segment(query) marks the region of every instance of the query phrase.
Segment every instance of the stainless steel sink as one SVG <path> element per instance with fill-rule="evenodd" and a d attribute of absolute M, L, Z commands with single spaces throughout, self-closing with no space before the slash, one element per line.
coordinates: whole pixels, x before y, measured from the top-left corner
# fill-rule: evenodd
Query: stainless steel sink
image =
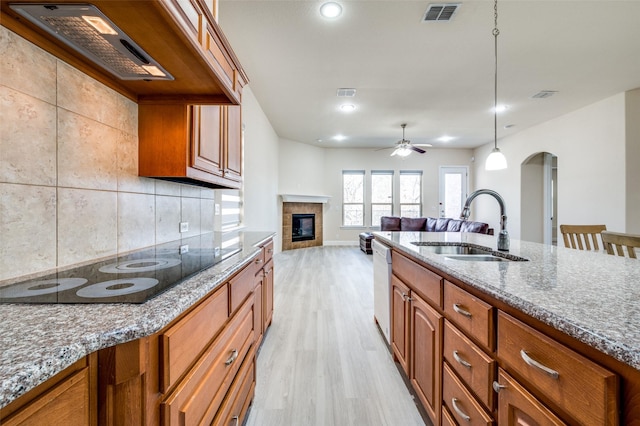
<path fill-rule="evenodd" d="M 446 255 L 445 258 L 448 259 L 467 261 L 484 261 L 482 262 L 491 261 L 507 261 L 511 260 L 506 258 L 490 255 L 492 254 L 471 254 L 469 255 Z"/>
<path fill-rule="evenodd" d="M 449 259 L 465 261 L 480 261 L 484 262 L 491 261 L 528 261 L 528 259 L 506 253 L 491 250 L 489 247 L 471 245 L 467 243 L 451 244 L 440 244 L 432 242 L 411 242 L 411 244 L 421 247 L 421 251 L 428 251 L 433 253 L 442 255 Z"/>

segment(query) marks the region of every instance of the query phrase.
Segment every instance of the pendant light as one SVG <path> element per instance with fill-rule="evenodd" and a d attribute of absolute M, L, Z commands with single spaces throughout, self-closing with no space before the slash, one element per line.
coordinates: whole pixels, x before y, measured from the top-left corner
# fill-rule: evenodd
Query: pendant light
<path fill-rule="evenodd" d="M 507 163 L 506 158 L 497 145 L 497 96 L 498 74 L 498 64 L 497 41 L 499 30 L 497 26 L 497 19 L 498 15 L 497 10 L 497 0 L 494 0 L 494 28 L 492 32 L 494 39 L 494 54 L 495 62 L 494 85 L 494 148 L 486 160 L 485 169 L 489 171 L 505 169 L 507 168 Z"/>

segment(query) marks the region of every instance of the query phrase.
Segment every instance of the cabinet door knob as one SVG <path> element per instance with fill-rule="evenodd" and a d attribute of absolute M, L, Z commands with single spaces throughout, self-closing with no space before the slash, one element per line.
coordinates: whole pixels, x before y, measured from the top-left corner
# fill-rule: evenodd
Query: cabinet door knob
<path fill-rule="evenodd" d="M 471 364 L 462 358 L 460 356 L 458 352 L 454 350 L 453 352 L 453 356 L 456 361 L 462 365 L 467 368 L 471 368 L 472 366 Z"/>
<path fill-rule="evenodd" d="M 455 303 L 453 306 L 454 311 L 466 317 L 471 318 L 472 316 L 472 314 L 468 311 L 462 308 L 460 304 Z"/>
<path fill-rule="evenodd" d="M 231 356 L 225 361 L 225 365 L 228 366 L 230 365 L 237 359 L 238 355 L 238 351 L 235 349 L 233 349 L 232 352 Z"/>
<path fill-rule="evenodd" d="M 470 421 L 471 419 L 471 417 L 465 413 L 459 408 L 458 403 L 458 399 L 456 398 L 452 398 L 451 402 L 452 402 L 453 409 L 457 412 L 457 414 L 461 417 L 466 421 Z"/>
<path fill-rule="evenodd" d="M 536 368 L 541 370 L 553 378 L 557 380 L 559 377 L 559 373 L 556 371 L 542 364 L 529 356 L 527 352 L 523 348 L 520 352 L 521 358 L 529 365 Z"/>
<path fill-rule="evenodd" d="M 508 387 L 506 385 L 502 385 L 497 382 L 498 381 L 493 381 L 493 382 L 492 386 L 494 391 L 497 393 L 498 393 L 503 389 Z"/>

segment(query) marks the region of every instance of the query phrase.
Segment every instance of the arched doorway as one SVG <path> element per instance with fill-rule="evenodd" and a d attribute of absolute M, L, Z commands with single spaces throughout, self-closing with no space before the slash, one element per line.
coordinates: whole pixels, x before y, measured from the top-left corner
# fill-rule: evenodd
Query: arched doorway
<path fill-rule="evenodd" d="M 539 152 L 528 157 L 521 165 L 521 239 L 536 242 L 555 245 L 557 241 L 557 164 L 558 158 L 554 154 L 546 152 Z"/>

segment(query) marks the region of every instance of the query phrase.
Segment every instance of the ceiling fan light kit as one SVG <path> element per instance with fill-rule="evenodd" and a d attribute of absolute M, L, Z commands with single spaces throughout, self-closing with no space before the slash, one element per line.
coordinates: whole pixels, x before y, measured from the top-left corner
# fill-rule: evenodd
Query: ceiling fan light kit
<path fill-rule="evenodd" d="M 402 134 L 402 139 L 396 142 L 395 150 L 391 154 L 391 156 L 395 156 L 406 157 L 410 155 L 414 151 L 419 153 L 423 155 L 426 151 L 422 149 L 415 145 L 412 145 L 410 140 L 405 139 L 405 133 L 406 123 L 401 124 L 403 133 Z M 431 144 L 419 144 L 422 146 L 431 147 Z"/>
<path fill-rule="evenodd" d="M 506 158 L 502 152 L 499 149 L 497 145 L 497 121 L 498 109 L 497 96 L 498 74 L 498 64 L 497 41 L 499 33 L 497 22 L 498 15 L 497 10 L 497 0 L 494 0 L 494 28 L 492 32 L 494 39 L 494 56 L 495 62 L 494 85 L 494 148 L 486 160 L 485 166 L 485 170 L 489 171 L 505 169 L 507 168 L 507 163 Z"/>

